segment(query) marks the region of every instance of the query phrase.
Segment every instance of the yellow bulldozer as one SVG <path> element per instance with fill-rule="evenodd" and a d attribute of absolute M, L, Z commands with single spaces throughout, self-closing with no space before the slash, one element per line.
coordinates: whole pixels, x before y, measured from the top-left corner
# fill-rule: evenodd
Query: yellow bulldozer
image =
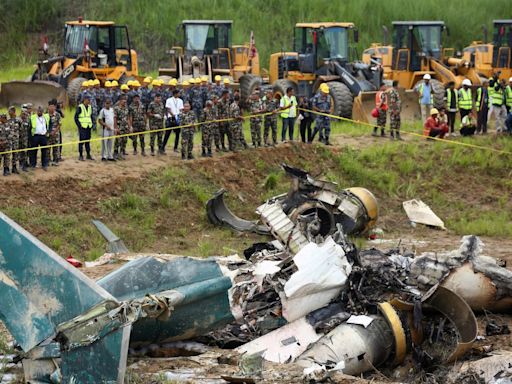
<path fill-rule="evenodd" d="M 349 22 L 316 22 L 314 23 L 297 23 L 295 27 L 294 44 L 294 52 L 280 52 L 272 54 L 270 59 L 269 80 L 277 94 L 283 95 L 288 87 L 293 87 L 296 95 L 309 97 L 313 96 L 322 83 L 328 83 L 330 90 L 330 94 L 333 101 L 335 115 L 362 121 L 368 121 L 368 115 L 372 110 L 365 110 L 361 103 L 362 95 L 374 95 L 382 83 L 382 70 L 378 66 L 357 61 L 357 53 L 354 44 L 358 42 L 358 31 L 355 25 Z"/>
<path fill-rule="evenodd" d="M 493 20 L 493 38 L 492 42 L 488 42 L 488 33 L 487 26 L 483 25 L 484 37 L 483 41 L 475 41 L 463 50 L 463 59 L 472 64 L 479 75 L 484 78 L 490 78 L 496 72 L 501 71 L 500 78 L 508 81 L 512 75 L 512 20 Z"/>
<path fill-rule="evenodd" d="M 175 78 L 182 81 L 207 75 L 212 82 L 217 75 L 230 78 L 231 82 L 240 87 L 242 100 L 246 99 L 257 85 L 261 83 L 259 58 L 254 42 L 254 38 L 252 34 L 250 43 L 239 45 L 232 45 L 232 20 L 185 20 L 177 27 L 176 36 L 183 36 L 178 45 L 173 46 L 169 51 L 169 66 L 159 69 L 159 78 L 165 81 Z"/>
<path fill-rule="evenodd" d="M 46 104 L 48 100 L 54 97 L 65 103 L 76 104 L 82 82 L 91 79 L 99 79 L 102 83 L 107 80 L 116 80 L 121 84 L 138 77 L 138 70 L 137 53 L 131 46 L 127 26 L 123 25 L 117 25 L 111 21 L 89 21 L 80 19 L 66 22 L 64 32 L 64 45 L 62 55 L 50 56 L 46 47 L 41 52 L 35 71 L 28 81 L 18 81 L 1 84 L 0 104 L 4 105 L 30 102 L 40 105 Z"/>
<path fill-rule="evenodd" d="M 444 32 L 449 33 L 447 28 L 443 21 L 396 21 L 392 23 L 393 29 L 393 37 L 392 44 L 388 44 L 388 30 L 384 26 L 384 44 L 374 44 L 363 52 L 363 63 L 380 63 L 384 71 L 384 80 L 397 80 L 400 87 L 406 90 L 413 90 L 425 74 L 431 74 L 434 94 L 434 106 L 438 108 L 444 106 L 445 84 L 454 81 L 456 88 L 460 87 L 463 80 L 467 77 L 475 87 L 481 84 L 480 78 L 474 68 L 469 61 L 454 57 L 454 48 L 442 48 L 442 37 Z M 417 95 L 413 92 L 405 92 L 405 99 L 407 105 L 417 104 Z M 419 108 L 408 108 L 404 111 L 407 118 L 412 113 L 415 117 L 419 116 Z"/>

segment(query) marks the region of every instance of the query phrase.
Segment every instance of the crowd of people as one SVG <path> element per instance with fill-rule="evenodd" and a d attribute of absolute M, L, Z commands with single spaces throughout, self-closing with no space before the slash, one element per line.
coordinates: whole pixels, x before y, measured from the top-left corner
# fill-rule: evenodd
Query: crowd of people
<path fill-rule="evenodd" d="M 134 155 L 165 155 L 169 140 L 174 133 L 173 151 L 180 153 L 182 159 L 193 159 L 194 133 L 201 132 L 201 156 L 211 157 L 213 152 L 236 151 L 249 148 L 242 127 L 243 120 L 249 119 L 252 147 L 275 146 L 278 142 L 278 116 L 282 119 L 281 141 L 295 140 L 295 122 L 299 122 L 300 140 L 311 144 L 317 135 L 320 142 L 329 145 L 331 116 L 334 108 L 328 84 L 322 83 L 313 98 L 301 97 L 297 100 L 292 87 L 288 88 L 284 95 L 276 94 L 271 87 L 256 89 L 243 104 L 238 89 L 233 88 L 229 79 L 216 76 L 212 84 L 207 77 L 191 79 L 180 83 L 175 79 L 167 81 L 146 77 L 142 82 L 131 80 L 121 85 L 116 81 L 107 81 L 102 85 L 98 79 L 85 81 L 78 97 L 74 120 L 79 132 L 78 157 L 80 161 L 95 160 L 91 151 L 90 139 L 95 130 L 101 138 L 101 161 L 125 160 L 128 153 L 128 142 L 131 141 Z M 460 89 L 456 91 L 454 82 L 447 85 L 442 108 L 434 108 L 434 90 L 430 75 L 426 74 L 416 88 L 423 120 L 425 136 L 443 138 L 447 135 L 454 136 L 457 112 L 461 118 L 459 133 L 463 136 L 487 133 L 487 123 L 493 115 L 496 120 L 496 132 L 512 131 L 512 77 L 508 85 L 499 80 L 500 73 L 496 73 L 472 94 L 471 82 L 465 78 Z M 23 104 L 18 118 L 16 107 L 11 106 L 6 114 L 0 114 L 0 152 L 9 152 L 0 155 L 4 176 L 37 167 L 38 150 L 41 146 L 41 168 L 46 171 L 49 165 L 58 166 L 62 158 L 62 135 L 61 128 L 64 112 L 57 100 L 50 100 L 46 110 L 41 106 L 35 108 L 30 104 Z M 394 81 L 390 87 L 383 85 L 376 94 L 375 107 L 371 114 L 377 119 L 372 136 L 386 136 L 387 117 L 389 112 L 391 139 L 402 140 L 400 133 L 402 104 L 398 90 L 398 82 Z M 244 117 L 243 108 L 249 113 Z M 149 144 L 145 139 L 149 132 Z"/>

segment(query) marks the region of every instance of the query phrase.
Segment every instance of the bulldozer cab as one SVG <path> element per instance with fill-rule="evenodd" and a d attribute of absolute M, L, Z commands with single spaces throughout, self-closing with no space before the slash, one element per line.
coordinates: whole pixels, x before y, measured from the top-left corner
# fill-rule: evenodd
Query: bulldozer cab
<path fill-rule="evenodd" d="M 344 64 L 348 62 L 350 57 L 349 30 L 353 30 L 353 40 L 357 40 L 357 31 L 353 23 L 298 23 L 295 28 L 294 41 L 294 51 L 298 53 L 298 65 L 296 69 L 303 73 L 314 73 L 328 61 L 337 61 Z"/>
<path fill-rule="evenodd" d="M 220 49 L 229 49 L 231 46 L 231 37 L 232 21 L 228 20 L 223 21 L 207 20 L 185 20 L 180 26 L 183 30 L 183 45 L 186 54 L 195 55 L 211 55 Z"/>
<path fill-rule="evenodd" d="M 512 20 L 493 20 L 493 43 L 494 47 L 493 51 L 492 66 L 495 68 L 512 68 L 511 52 L 512 46 Z"/>
<path fill-rule="evenodd" d="M 447 29 L 443 21 L 399 21 L 393 23 L 393 43 L 396 53 L 393 57 L 392 66 L 392 70 L 411 71 L 421 71 L 425 66 L 422 60 L 432 58 L 438 60 L 442 60 L 442 32 Z"/>
<path fill-rule="evenodd" d="M 130 72 L 133 66 L 131 54 L 131 47 L 127 27 L 123 25 L 121 26 L 116 25 L 112 22 L 92 22 L 79 20 L 66 23 L 65 27 L 64 50 L 64 57 L 72 59 L 76 59 L 85 54 L 90 55 L 90 65 L 91 69 L 124 66 Z"/>

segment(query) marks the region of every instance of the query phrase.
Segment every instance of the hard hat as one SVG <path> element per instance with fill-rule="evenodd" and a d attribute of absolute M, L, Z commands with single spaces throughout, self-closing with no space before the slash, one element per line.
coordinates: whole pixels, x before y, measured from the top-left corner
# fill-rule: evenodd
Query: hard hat
<path fill-rule="evenodd" d="M 329 93 L 329 87 L 326 83 L 322 83 L 320 86 L 320 91 L 324 93 Z"/>
<path fill-rule="evenodd" d="M 427 75 L 426 73 L 423 77 L 424 80 L 429 80 L 431 79 L 431 75 L 427 73 Z"/>
<path fill-rule="evenodd" d="M 129 87 L 133 86 L 134 81 L 132 80 L 128 80 L 126 83 L 127 86 Z"/>
<path fill-rule="evenodd" d="M 89 87 L 91 85 L 91 81 L 89 80 L 87 80 L 83 82 L 82 85 L 84 87 Z"/>
<path fill-rule="evenodd" d="M 430 112 L 430 115 L 439 114 L 439 113 L 438 109 L 434 108 L 432 108 Z"/>
<path fill-rule="evenodd" d="M 226 84 L 230 84 L 230 82 L 229 78 L 224 78 L 223 83 Z"/>
<path fill-rule="evenodd" d="M 160 86 L 160 84 L 158 80 L 156 79 L 154 80 L 152 80 L 152 86 Z"/>
<path fill-rule="evenodd" d="M 100 83 L 99 79 L 94 79 L 93 81 L 93 85 L 100 85 Z"/>
<path fill-rule="evenodd" d="M 216 75 L 214 80 L 216 81 L 220 81 L 219 82 L 223 79 L 222 78 L 220 75 Z"/>
<path fill-rule="evenodd" d="M 201 77 L 201 82 L 208 82 L 209 80 L 210 79 L 206 76 L 202 76 L 204 77 Z"/>
<path fill-rule="evenodd" d="M 148 84 L 152 82 L 152 78 L 150 77 L 145 77 L 143 81 L 143 82 Z"/>
<path fill-rule="evenodd" d="M 170 86 L 176 86 L 178 84 L 177 79 L 174 79 L 174 78 L 170 80 L 169 83 Z"/>
<path fill-rule="evenodd" d="M 141 85 L 139 81 L 138 80 L 134 80 L 132 84 L 134 87 L 140 87 Z"/>
<path fill-rule="evenodd" d="M 472 84 L 470 80 L 469 79 L 465 79 L 462 81 L 462 85 L 469 86 L 473 85 Z"/>
<path fill-rule="evenodd" d="M 509 80 L 509 82 L 512 82 L 512 77 L 510 77 Z"/>
<path fill-rule="evenodd" d="M 111 87 L 118 87 L 119 85 L 118 81 L 117 80 L 113 80 L 111 83 Z"/>
<path fill-rule="evenodd" d="M 104 85 L 106 89 L 107 88 L 111 87 L 111 81 L 107 80 Z"/>
<path fill-rule="evenodd" d="M 189 81 L 185 81 L 181 84 L 184 86 L 189 86 L 190 85 Z"/>
<path fill-rule="evenodd" d="M 129 90 L 129 86 L 126 84 L 122 84 L 120 89 L 123 90 Z"/>
<path fill-rule="evenodd" d="M 202 81 L 200 77 L 199 77 L 195 79 L 195 83 L 198 84 L 200 84 Z"/>

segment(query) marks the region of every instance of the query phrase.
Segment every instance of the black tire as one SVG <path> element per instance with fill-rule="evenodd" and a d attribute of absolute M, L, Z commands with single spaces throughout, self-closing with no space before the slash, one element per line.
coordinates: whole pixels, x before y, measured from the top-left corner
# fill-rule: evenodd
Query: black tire
<path fill-rule="evenodd" d="M 80 92 L 81 86 L 83 82 L 88 80 L 82 77 L 78 77 L 73 79 L 68 83 L 67 91 L 69 102 L 71 106 L 76 106 Z"/>
<path fill-rule="evenodd" d="M 262 84 L 262 79 L 259 77 L 251 74 L 247 74 L 240 77 L 239 81 L 240 87 L 240 95 L 241 99 L 242 107 L 245 108 L 248 100 L 254 90 Z"/>
<path fill-rule="evenodd" d="M 274 94 L 278 95 L 279 100 L 283 95 L 287 94 L 286 93 L 286 89 L 290 87 L 292 87 L 294 90 L 295 95 L 297 95 L 297 84 L 290 80 L 286 79 L 279 79 L 278 81 L 277 79 L 273 85 L 273 88 Z"/>
<path fill-rule="evenodd" d="M 132 76 L 128 76 L 125 74 L 123 74 L 119 79 L 118 81 L 119 85 L 126 84 L 128 81 L 133 80 L 131 81 L 136 80 L 136 78 Z"/>
<path fill-rule="evenodd" d="M 445 95 L 445 88 L 443 84 L 439 81 L 435 79 L 431 80 L 433 95 L 432 94 L 433 100 L 433 107 L 437 108 L 438 109 L 443 108 L 445 107 L 445 103 L 444 99 Z"/>
<path fill-rule="evenodd" d="M 333 114 L 339 116 L 346 118 L 351 118 L 352 116 L 353 101 L 354 97 L 348 87 L 344 84 L 340 82 L 330 82 L 326 84 L 328 84 L 329 88 L 329 92 L 333 100 L 334 105 Z"/>

